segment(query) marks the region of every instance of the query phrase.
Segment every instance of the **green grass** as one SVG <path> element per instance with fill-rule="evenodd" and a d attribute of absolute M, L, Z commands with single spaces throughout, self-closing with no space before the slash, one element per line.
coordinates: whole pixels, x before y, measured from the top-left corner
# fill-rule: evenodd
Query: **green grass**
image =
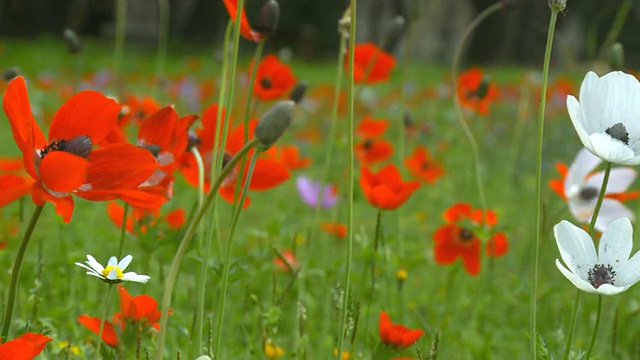
<path fill-rule="evenodd" d="M 428 125 L 431 131 L 406 140 L 407 156 L 418 143 L 432 149 L 443 162 L 447 174 L 434 185 L 424 185 L 399 209 L 404 235 L 404 257 L 398 253 L 396 213 L 384 212 L 384 245 L 376 256 L 376 295 L 370 296 L 369 260 L 371 256 L 377 210 L 368 204 L 356 183 L 355 250 L 352 284 L 353 301 L 361 307 L 354 344 L 346 344 L 353 358 L 382 358 L 377 325 L 380 310 L 388 312 L 394 322 L 425 330 L 425 336 L 401 354 L 416 357 L 416 348 L 427 357 L 436 332 L 440 338 L 438 356 L 442 359 L 511 359 L 528 357 L 535 204 L 534 194 L 536 93 L 534 89 L 527 100 L 504 94 L 489 116 L 472 119 L 469 123 L 479 143 L 489 207 L 499 215 L 498 228 L 506 231 L 511 244 L 506 256 L 489 261 L 484 257 L 480 275 L 473 277 L 464 272 L 460 262 L 446 267 L 434 263 L 432 233 L 443 224 L 442 212 L 456 202 L 468 202 L 479 207 L 470 149 L 455 120 L 450 97 L 417 98 L 408 109 L 417 125 Z M 221 353 L 223 359 L 264 358 L 263 342 L 267 336 L 286 351 L 284 358 L 296 358 L 321 359 L 330 358 L 337 343 L 339 317 L 336 305 L 342 283 L 346 243 L 317 231 L 318 221 L 346 220 L 346 117 L 341 115 L 331 182 L 337 182 L 342 197 L 338 208 L 321 212 L 320 219 L 297 196 L 294 176 L 305 173 L 318 179 L 324 162 L 324 143 L 299 146 L 303 155 L 313 159 L 312 167 L 296 171 L 288 182 L 268 192 L 251 193 L 252 205 L 242 213 L 234 244 Z M 117 251 L 119 230 L 107 219 L 105 205 L 77 199 L 72 222 L 64 225 L 48 203 L 26 254 L 11 334 L 40 330 L 55 338 L 41 358 L 57 358 L 57 342 L 68 341 L 83 348 L 83 356 L 92 357 L 97 337 L 75 321 L 80 314 L 101 316 L 106 286 L 73 264 L 91 253 L 102 263 Z M 202 259 L 194 242 L 183 263 L 173 299 L 167 339 L 167 358 L 193 359 L 200 353 L 191 345 L 197 287 L 207 286 L 205 344 L 209 344 L 219 294 L 224 244 L 214 243 L 212 256 Z M 538 296 L 538 329 L 555 358 L 562 357 L 575 289 L 556 269 L 554 262 L 559 256 L 551 228 L 562 219 L 571 220 L 563 201 L 545 188 Z M 29 80 L 45 72 L 55 75 L 57 85 L 47 91 L 29 85 L 29 95 L 35 110 L 52 115 L 64 100 L 57 87 L 72 82 L 73 61 L 56 38 L 33 41 L 2 40 L 1 65 L 17 65 Z M 621 295 L 604 299 L 603 317 L 594 353 L 599 358 L 633 359 L 638 350 L 638 286 Z M 168 268 L 181 234 L 167 232 L 162 240 L 126 236 L 124 252 L 134 255 L 131 270 L 152 276 L 147 285 L 124 284 L 132 295 L 148 294 L 160 301 Z M 543 171 L 544 181 L 557 176 L 552 165 L 557 161 L 570 162 L 581 145 L 562 106 L 550 110 L 546 126 Z M 396 100 L 401 85 L 397 69 L 391 82 L 365 89 L 374 99 L 366 109 L 376 117 L 389 119 L 392 124 L 386 138 L 396 140 L 403 113 Z M 167 64 L 167 78 L 187 75 L 198 81 L 217 80 L 220 64 L 211 59 L 210 50 L 187 55 L 172 53 Z M 138 93 L 149 93 L 153 68 L 153 54 L 125 49 L 126 90 Z M 449 79 L 448 68 L 413 63 L 408 70 L 408 89 L 445 89 Z M 321 100 L 319 109 L 299 108 L 291 129 L 278 143 L 296 143 L 296 134 L 314 123 L 326 130 L 331 110 L 329 102 Z M 298 78 L 310 81 L 310 91 L 322 84 L 330 84 L 336 73 L 332 64 L 303 62 L 296 59 L 290 65 Z M 83 73 L 88 75 L 111 66 L 111 43 L 88 42 L 82 55 Z M 573 349 L 585 349 L 593 327 L 596 296 L 583 295 Z M 291 274 L 274 271 L 272 245 L 280 250 L 295 248 L 302 269 L 289 290 L 283 294 Z M 525 68 L 495 68 L 484 69 L 503 90 L 508 86 L 524 89 Z M 174 198 L 164 207 L 192 209 L 197 193 L 178 176 Z M 0 224 L 23 216 L 27 220 L 34 207 L 28 198 L 3 208 Z M 17 156 L 19 152 L 12 139 L 6 116 L 0 115 L 0 156 Z M 9 270 L 20 239 L 13 235 L 0 255 L 3 268 Z M 228 232 L 232 207 L 221 201 L 219 208 L 222 235 Z M 198 269 L 203 260 L 209 264 L 208 284 L 197 284 Z M 395 273 L 402 268 L 409 274 L 400 294 Z M 187 57 L 201 60 L 201 69 L 189 72 Z M 525 119 L 519 119 L 518 106 L 521 101 L 530 106 Z M 150 355 L 154 352 L 154 342 L 147 337 L 143 346 Z M 126 358 L 132 358 L 136 342 L 129 338 Z M 117 295 L 112 296 L 110 315 L 119 310 Z M 0 271 L 0 283 L 9 284 L 9 271 Z M 233 110 L 235 119 L 241 119 L 242 99 Z M 179 115 L 187 115 L 187 105 L 176 102 Z M 389 106 L 377 106 L 387 96 L 396 96 Z M 170 104 L 168 95 L 160 92 L 158 99 L 164 104 Z M 613 331 L 617 334 L 615 355 L 611 353 Z M 517 138 L 517 122 L 522 121 L 522 137 Z M 268 104 L 260 103 L 258 113 L 267 110 Z M 0 286 L 0 296 L 6 300 L 5 286 Z M 235 92 L 244 100 L 245 90 L 240 88 Z M 561 69 L 553 69 L 555 75 L 565 75 Z M 578 80 L 583 74 L 567 74 Z M 614 328 L 614 313 L 620 318 Z M 356 120 L 366 113 L 358 110 Z"/>

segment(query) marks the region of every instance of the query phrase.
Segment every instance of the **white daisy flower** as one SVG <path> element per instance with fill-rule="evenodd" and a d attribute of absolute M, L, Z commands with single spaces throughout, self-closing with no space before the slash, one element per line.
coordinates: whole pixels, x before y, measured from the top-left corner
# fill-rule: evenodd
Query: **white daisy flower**
<path fill-rule="evenodd" d="M 616 71 L 599 77 L 593 72 L 587 73 L 580 87 L 580 101 L 570 94 L 567 98 L 567 108 L 572 122 L 584 146 L 595 155 L 606 161 L 619 164 L 630 165 L 640 165 L 640 83 L 634 76 Z"/>
<path fill-rule="evenodd" d="M 621 218 L 614 221 L 607 227 L 600 240 L 597 254 L 591 237 L 583 230 L 564 220 L 554 226 L 554 233 L 559 250 L 566 267 L 556 258 L 556 264 L 561 273 L 579 289 L 586 292 L 608 295 L 613 295 L 625 291 L 640 280 L 640 251 L 629 259 L 633 245 L 632 240 L 633 230 L 629 219 Z"/>
<path fill-rule="evenodd" d="M 119 263 L 115 255 L 109 258 L 106 268 L 99 264 L 93 256 L 87 254 L 87 261 L 85 261 L 86 265 L 77 261 L 75 264 L 88 270 L 86 274 L 97 277 L 108 283 L 119 283 L 125 281 L 129 281 L 143 283 L 145 283 L 151 278 L 146 275 L 140 275 L 134 272 L 130 272 L 124 273 L 124 271 L 128 266 L 132 260 L 132 256 L 128 255 L 122 258 Z"/>
<path fill-rule="evenodd" d="M 602 185 L 604 175 L 604 171 L 592 172 L 603 160 L 583 148 L 579 152 L 569 168 L 563 184 L 569 209 L 572 215 L 581 222 L 590 223 Z M 635 218 L 634 213 L 630 210 L 617 199 L 608 195 L 624 193 L 634 181 L 637 175 L 636 171 L 630 168 L 615 168 L 611 171 L 600 212 L 595 225 L 596 230 L 603 232 L 609 223 L 621 217 L 628 217 L 632 222 Z"/>

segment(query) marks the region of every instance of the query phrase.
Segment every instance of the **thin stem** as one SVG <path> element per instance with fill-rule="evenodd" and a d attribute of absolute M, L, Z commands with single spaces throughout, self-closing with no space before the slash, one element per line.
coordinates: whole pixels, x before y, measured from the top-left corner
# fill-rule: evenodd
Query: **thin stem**
<path fill-rule="evenodd" d="M 11 273 L 11 277 L 8 294 L 4 315 L 2 331 L 0 338 L 0 343 L 5 342 L 8 338 L 8 336 L 12 318 L 20 275 L 21 266 L 23 261 L 24 255 L 32 234 L 34 230 L 43 208 L 43 205 L 36 207 L 18 249 Z"/>
<path fill-rule="evenodd" d="M 613 44 L 618 37 L 621 31 L 626 19 L 629 14 L 633 4 L 633 0 L 624 0 L 618 10 L 616 17 L 612 26 L 605 38 L 597 55 L 597 59 L 602 60 L 606 54 L 609 49 Z"/>
<path fill-rule="evenodd" d="M 155 71 L 155 76 L 156 86 L 153 88 L 157 91 L 159 88 L 160 80 L 164 72 L 164 67 L 166 60 L 168 48 L 169 13 L 170 9 L 169 2 L 168 0 L 158 0 L 158 15 L 159 19 L 158 36 L 158 45 L 156 54 Z"/>
<path fill-rule="evenodd" d="M 116 83 L 117 93 L 120 94 L 122 85 L 123 84 L 121 70 L 124 52 L 124 48 L 126 31 L 127 4 L 126 0 L 117 0 L 116 5 L 116 18 L 115 41 L 114 50 L 113 67 L 116 79 Z"/>
<path fill-rule="evenodd" d="M 100 359 L 100 353 L 102 342 L 103 342 L 102 337 L 104 329 L 106 318 L 108 314 L 109 308 L 109 302 L 112 291 L 113 284 L 109 282 L 107 292 L 105 297 L 104 308 L 103 316 L 101 318 L 98 336 L 98 344 L 96 350 L 96 359 Z"/>
<path fill-rule="evenodd" d="M 198 300 L 196 308 L 196 337 L 195 341 L 197 354 L 200 354 L 202 347 L 202 341 L 204 330 L 204 307 L 206 292 L 207 253 L 204 252 L 204 248 L 209 248 L 206 244 L 210 245 L 210 239 L 209 237 L 205 240 L 202 222 L 199 226 L 198 234 L 200 249 L 200 257 L 202 262 L 200 270 L 199 278 L 197 282 L 198 294 Z M 202 207 L 204 200 L 204 192 L 205 170 L 203 160 L 197 148 L 192 146 L 191 151 L 195 158 L 198 169 L 198 208 Z"/>
<path fill-rule="evenodd" d="M 348 183 L 347 196 L 348 200 L 347 209 L 347 249 L 344 279 L 344 291 L 342 299 L 341 317 L 338 337 L 337 352 L 337 358 L 342 360 L 344 338 L 347 326 L 348 304 L 350 296 L 350 288 L 354 235 L 353 231 L 354 213 L 354 203 L 353 199 L 354 191 L 354 172 L 353 165 L 355 160 L 354 147 L 354 78 L 355 48 L 356 28 L 357 0 L 351 0 L 350 5 L 350 15 L 351 17 L 349 37 L 349 54 L 348 74 L 349 74 L 347 85 L 348 91 L 348 122 L 349 126 L 348 137 Z"/>
<path fill-rule="evenodd" d="M 537 299 L 538 277 L 539 257 L 541 237 L 542 217 L 542 165 L 544 125 L 545 116 L 547 87 L 552 48 L 555 29 L 558 12 L 552 9 L 548 30 L 543 66 L 539 113 L 538 114 L 537 142 L 536 159 L 536 206 L 534 256 L 533 262 L 534 270 L 531 296 L 530 300 L 531 312 L 531 335 L 530 333 L 532 358 L 537 360 Z"/>
<path fill-rule="evenodd" d="M 122 257 L 123 248 L 125 235 L 126 235 L 127 219 L 130 206 L 128 203 L 125 203 L 123 213 L 123 218 L 121 228 L 119 245 L 118 250 L 118 259 L 121 259 Z"/>
<path fill-rule="evenodd" d="M 606 189 L 609 181 L 611 171 L 612 163 L 607 161 L 605 170 L 602 184 L 599 195 L 589 226 L 589 233 L 592 237 L 594 231 L 596 222 L 606 193 Z"/>
<path fill-rule="evenodd" d="M 577 313 L 579 306 L 582 291 L 578 289 L 575 298 L 572 311 L 569 329 L 567 341 L 565 347 L 565 351 L 563 359 L 566 360 L 568 359 L 575 329 L 576 321 L 577 317 Z"/>
<path fill-rule="evenodd" d="M 457 119 L 471 147 L 474 163 L 476 183 L 480 204 L 482 209 L 487 209 L 487 203 L 484 189 L 479 151 L 477 143 L 469 126 L 466 121 L 457 93 L 456 88 L 459 64 L 463 49 L 467 40 L 479 25 L 488 17 L 502 8 L 503 2 L 498 2 L 482 11 L 469 25 L 466 30 L 456 49 L 451 69 L 452 75 L 452 96 Z"/>
<path fill-rule="evenodd" d="M 250 73 L 247 91 L 247 96 L 244 114 L 244 142 L 248 141 L 249 133 L 249 126 L 248 126 L 250 115 L 253 96 L 253 91 L 258 67 L 261 61 L 262 56 L 264 47 L 265 40 L 261 40 L 258 44 L 256 48 L 253 61 L 253 65 Z"/>
<path fill-rule="evenodd" d="M 168 313 L 171 303 L 171 298 L 179 270 L 182 260 L 195 233 L 207 209 L 216 197 L 217 193 L 225 178 L 245 155 L 260 142 L 255 138 L 244 145 L 242 149 L 235 154 L 222 170 L 204 200 L 202 207 L 197 210 L 190 222 L 173 259 L 165 284 L 162 301 L 160 327 L 156 349 L 155 360 L 162 360 L 163 354 L 168 318 Z"/>
<path fill-rule="evenodd" d="M 244 184 L 232 218 L 231 224 L 223 268 L 221 293 L 217 313 L 217 328 L 214 346 L 214 355 L 213 359 L 219 359 L 220 347 L 221 342 L 227 293 L 230 264 L 233 241 L 239 218 L 241 211 L 242 211 L 248 189 L 259 152 L 255 151 L 252 157 Z"/>
<path fill-rule="evenodd" d="M 594 326 L 592 335 L 588 349 L 586 353 L 585 359 L 589 359 L 591 355 L 594 346 L 598 331 L 601 318 L 602 302 L 603 296 L 599 294 L 598 299 L 598 306 L 596 316 L 596 322 Z"/>

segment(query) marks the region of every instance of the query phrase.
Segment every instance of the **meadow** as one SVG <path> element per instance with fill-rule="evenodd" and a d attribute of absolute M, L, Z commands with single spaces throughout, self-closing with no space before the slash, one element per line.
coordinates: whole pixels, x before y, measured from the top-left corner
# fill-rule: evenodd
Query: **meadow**
<path fill-rule="evenodd" d="M 265 99 L 250 88 L 251 56 L 239 57 L 236 75 L 225 85 L 220 44 L 208 49 L 170 49 L 160 80 L 155 72 L 156 54 L 126 44 L 121 68 L 114 70 L 113 42 L 87 40 L 81 53 L 71 54 L 60 37 L 32 40 L 0 39 L 0 70 L 24 77 L 34 119 L 46 135 L 57 110 L 78 91 L 93 89 L 118 102 L 118 128 L 125 140 L 136 145 L 138 131 L 158 110 L 175 111 L 179 118 L 196 115 L 190 127 L 201 140 L 181 147 L 161 204 L 146 212 L 124 204 L 145 202 L 124 192 L 112 193 L 113 201 L 90 201 L 77 197 L 70 222 L 57 214 L 49 201 L 45 202 L 25 253 L 12 316 L 6 314 L 13 264 L 36 207 L 31 197 L 31 178 L 20 165 L 23 159 L 7 114 L 7 92 L 15 76 L 7 76 L 0 85 L 6 108 L 0 119 L 0 175 L 0 265 L 4 343 L 30 331 L 50 338 L 39 359 L 103 358 L 108 359 L 167 358 L 194 359 L 202 355 L 222 359 L 333 359 L 341 349 L 343 359 L 459 359 L 584 358 L 597 323 L 598 332 L 591 358 L 635 359 L 640 350 L 638 286 L 619 295 L 604 297 L 601 316 L 596 317 L 599 296 L 586 293 L 580 298 L 574 335 L 569 329 L 577 290 L 555 267 L 560 256 L 552 228 L 563 219 L 585 228 L 590 224 L 573 219 L 565 200 L 549 187 L 550 180 L 561 179 L 556 163 L 570 164 L 582 146 L 567 112 L 566 95 L 579 96 L 580 83 L 592 64 L 564 68 L 551 61 L 545 113 L 540 117 L 542 68 L 471 65 L 463 61 L 455 85 L 449 66 L 428 65 L 397 58 L 385 74 L 373 64 L 387 54 L 378 53 L 366 59 L 349 101 L 349 76 L 340 76 L 341 91 L 335 103 L 336 75 L 348 73 L 348 62 L 312 61 L 281 56 L 280 73 L 258 74 L 255 84 L 271 91 L 281 72 L 290 71 L 294 79 L 282 92 Z M 189 153 L 217 135 L 202 130 L 205 113 L 225 116 L 214 107 L 225 93 L 231 133 L 241 134 L 243 119 L 292 117 L 291 123 L 271 149 L 259 154 L 249 190 L 250 204 L 243 209 L 241 171 L 249 171 L 251 154 L 234 168 L 220 195 L 214 198 L 199 224 L 191 226 L 208 190 L 199 195 L 197 158 Z M 133 255 L 127 270 L 150 276 L 147 283 L 97 279 L 75 264 L 87 261 L 88 253 L 104 266 L 111 256 Z M 191 230 L 194 237 L 184 254 L 170 299 L 162 350 L 158 351 L 162 304 L 180 243 Z M 454 255 L 438 253 L 436 239 L 454 231 L 455 241 L 472 240 L 475 247 Z M 389 165 L 397 169 L 408 189 L 394 183 L 385 190 L 374 190 L 395 176 L 388 172 L 368 185 L 366 180 Z M 299 80 L 306 80 L 306 91 L 290 114 L 288 98 Z M 30 185 L 17 197 L 4 176 L 17 174 Z M 326 192 L 299 189 L 304 177 L 331 187 Z M 536 161 L 540 118 L 545 122 L 541 164 Z M 478 145 L 477 158 L 460 123 L 461 115 Z M 639 209 L 633 184 L 625 203 L 635 214 Z M 187 128 L 180 128 L 170 143 L 187 143 Z M 204 161 L 210 163 L 223 154 L 200 148 Z M 541 207 L 536 198 L 536 170 L 541 167 Z M 381 326 L 381 311 L 403 327 Z M 536 341 L 532 342 L 532 297 L 535 301 Z M 231 155 L 228 142 L 226 162 L 249 140 L 241 139 Z M 224 163 L 207 167 L 208 174 L 219 175 Z M 536 212 L 541 209 L 540 239 L 536 240 Z M 416 149 L 425 149 L 432 158 L 418 159 Z M 272 106 L 286 103 L 286 110 L 269 113 Z M 262 178 L 278 184 L 259 185 Z M 145 295 L 127 303 L 126 292 L 132 297 Z M 277 180 L 276 165 L 285 176 Z M 386 192 L 403 192 L 399 199 Z M 122 218 L 133 213 L 128 225 Z M 381 80 L 369 78 L 380 71 Z"/>

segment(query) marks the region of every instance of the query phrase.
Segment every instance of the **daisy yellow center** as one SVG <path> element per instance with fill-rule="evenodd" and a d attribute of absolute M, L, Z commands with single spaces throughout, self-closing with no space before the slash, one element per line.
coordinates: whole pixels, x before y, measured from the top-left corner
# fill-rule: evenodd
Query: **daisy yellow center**
<path fill-rule="evenodd" d="M 112 270 L 115 270 L 117 279 L 120 279 L 124 277 L 124 275 L 122 271 L 119 267 L 110 265 L 110 266 L 105 267 L 105 268 L 102 272 L 102 274 L 106 279 L 108 275 Z"/>

